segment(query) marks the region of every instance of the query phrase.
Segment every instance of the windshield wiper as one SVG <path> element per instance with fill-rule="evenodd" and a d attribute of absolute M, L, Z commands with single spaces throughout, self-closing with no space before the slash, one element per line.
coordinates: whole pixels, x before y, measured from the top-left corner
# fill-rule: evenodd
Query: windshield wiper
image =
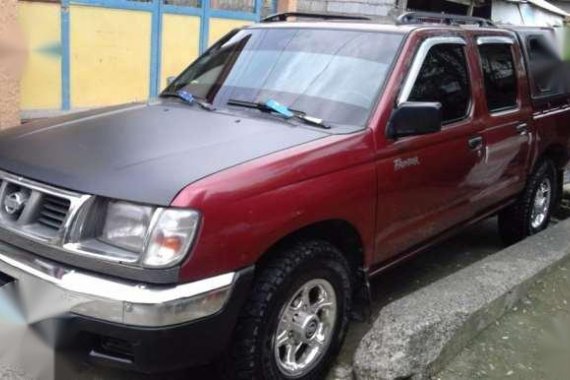
<path fill-rule="evenodd" d="M 234 99 L 230 99 L 227 104 L 233 106 L 257 109 L 263 112 L 278 114 L 286 119 L 295 118 L 307 124 L 325 129 L 330 129 L 331 127 L 325 123 L 322 119 L 310 116 L 301 111 L 289 109 L 288 107 L 283 105 L 272 99 L 265 102 L 252 102 Z"/>
<path fill-rule="evenodd" d="M 191 105 L 195 103 L 199 105 L 200 107 L 209 111 L 213 111 L 217 109 L 210 103 L 206 100 L 202 98 L 195 96 L 189 92 L 184 90 L 182 90 L 175 92 L 165 92 L 161 94 L 161 97 L 174 97 L 182 100 L 186 103 Z"/>

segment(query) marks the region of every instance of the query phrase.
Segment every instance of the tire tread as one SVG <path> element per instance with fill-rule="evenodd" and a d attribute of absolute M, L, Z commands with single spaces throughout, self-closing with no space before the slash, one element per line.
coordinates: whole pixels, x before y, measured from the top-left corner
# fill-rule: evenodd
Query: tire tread
<path fill-rule="evenodd" d="M 298 241 L 288 248 L 282 250 L 265 262 L 259 271 L 248 300 L 246 302 L 240 314 L 234 336 L 234 342 L 231 351 L 231 362 L 229 366 L 232 370 L 231 377 L 237 379 L 265 379 L 258 362 L 261 326 L 269 311 L 273 298 L 277 296 L 280 288 L 301 264 L 316 258 L 328 260 L 342 266 L 342 270 L 346 273 L 347 290 L 345 288 L 346 306 L 350 306 L 350 288 L 349 265 L 342 253 L 333 245 L 325 241 L 315 240 L 311 241 Z M 340 333 L 344 334 L 348 320 L 342 322 Z M 349 314 L 346 309 L 344 314 Z"/>
<path fill-rule="evenodd" d="M 552 190 L 550 211 L 548 217 L 549 219 L 553 209 L 558 198 L 557 194 L 558 190 L 556 172 L 554 164 L 550 159 L 544 159 L 536 164 L 536 170 L 531 174 L 523 191 L 515 202 L 500 212 L 498 221 L 499 225 L 499 230 L 502 240 L 509 245 L 517 242 L 537 232 L 532 229 L 529 219 L 536 189 L 544 176 L 549 175 L 552 182 Z M 544 227 L 548 226 L 548 221 Z"/>

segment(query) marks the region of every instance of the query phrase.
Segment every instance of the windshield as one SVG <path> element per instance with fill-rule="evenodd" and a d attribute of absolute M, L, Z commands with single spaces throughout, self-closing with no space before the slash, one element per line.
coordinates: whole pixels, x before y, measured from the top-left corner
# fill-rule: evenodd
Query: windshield
<path fill-rule="evenodd" d="M 250 28 L 227 36 L 194 62 L 191 66 L 166 89 L 165 93 L 184 90 L 211 103 L 216 107 L 227 107 L 230 100 L 258 103 L 274 100 L 289 108 L 334 124 L 364 126 L 403 38 L 401 34 L 359 31 L 319 29 L 271 28 Z"/>

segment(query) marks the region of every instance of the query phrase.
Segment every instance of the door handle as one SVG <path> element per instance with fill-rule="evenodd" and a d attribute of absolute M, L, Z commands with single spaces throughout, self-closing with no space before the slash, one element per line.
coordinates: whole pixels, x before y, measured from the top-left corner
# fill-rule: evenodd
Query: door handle
<path fill-rule="evenodd" d="M 475 150 L 480 149 L 483 145 L 483 137 L 481 136 L 476 136 L 468 139 L 468 146 L 471 150 Z"/>
<path fill-rule="evenodd" d="M 516 130 L 519 135 L 523 135 L 523 136 L 528 134 L 529 130 L 528 129 L 528 124 L 524 123 L 523 123 L 516 126 Z"/>

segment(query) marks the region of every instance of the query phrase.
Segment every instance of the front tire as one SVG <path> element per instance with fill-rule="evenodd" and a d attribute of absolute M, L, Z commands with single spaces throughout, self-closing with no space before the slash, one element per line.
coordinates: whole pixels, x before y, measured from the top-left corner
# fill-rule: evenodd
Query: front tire
<path fill-rule="evenodd" d="M 262 266 L 253 286 L 252 292 L 239 318 L 234 339 L 230 365 L 232 376 L 239 379 L 299 379 L 306 380 L 322 378 L 342 343 L 348 325 L 351 302 L 351 286 L 349 265 L 341 252 L 335 246 L 323 241 L 299 242 L 292 247 L 283 250 Z"/>
<path fill-rule="evenodd" d="M 538 163 L 537 168 L 530 177 L 524 190 L 515 203 L 503 210 L 499 214 L 499 228 L 500 234 L 504 242 L 508 244 L 513 244 L 529 236 L 537 233 L 545 229 L 548 225 L 553 211 L 559 198 L 558 195 L 558 178 L 555 166 L 551 160 L 545 159 Z"/>

